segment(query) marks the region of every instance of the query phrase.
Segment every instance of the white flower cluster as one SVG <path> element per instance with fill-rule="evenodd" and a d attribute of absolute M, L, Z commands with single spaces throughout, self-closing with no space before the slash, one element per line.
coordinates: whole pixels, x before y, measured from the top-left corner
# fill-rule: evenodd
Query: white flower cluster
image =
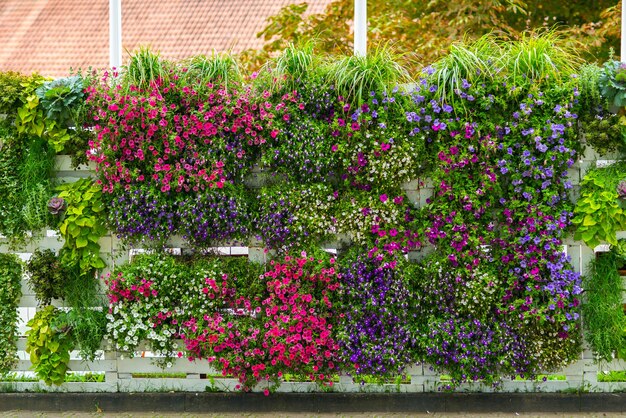
<path fill-rule="evenodd" d="M 337 213 L 336 225 L 338 233 L 347 233 L 354 242 L 363 245 L 367 245 L 369 237 L 372 237 L 372 227 L 377 226 L 384 231 L 400 225 L 404 224 L 404 206 L 395 204 L 392 196 L 387 197 L 385 201 L 381 201 L 380 196 L 374 196 L 364 193 L 341 203 L 341 210 Z"/>
<path fill-rule="evenodd" d="M 299 232 L 306 230 L 311 234 L 319 236 L 324 236 L 334 232 L 335 228 L 330 214 L 334 212 L 335 199 L 333 196 L 333 191 L 328 185 L 317 183 L 297 191 L 297 204 L 294 213 L 294 222 L 297 227 Z"/>
<path fill-rule="evenodd" d="M 465 279 L 464 286 L 459 286 L 455 289 L 456 293 L 455 297 L 457 302 L 459 311 L 474 315 L 482 313 L 486 307 L 494 306 L 501 297 L 499 293 L 502 289 L 499 277 L 490 273 L 476 270 L 470 278 Z"/>
<path fill-rule="evenodd" d="M 143 303 L 138 301 L 127 305 L 122 302 L 115 304 L 110 304 L 110 313 L 107 314 L 107 334 L 109 343 L 114 345 L 117 350 L 127 352 L 132 358 L 139 343 L 144 340 L 147 336 L 149 328 L 149 318 L 153 307 L 151 303 Z"/>

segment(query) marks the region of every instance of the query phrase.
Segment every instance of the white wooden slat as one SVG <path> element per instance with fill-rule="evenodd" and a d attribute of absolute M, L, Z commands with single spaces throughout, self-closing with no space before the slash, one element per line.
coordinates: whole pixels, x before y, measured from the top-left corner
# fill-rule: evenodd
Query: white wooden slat
<path fill-rule="evenodd" d="M 195 373 L 220 374 L 210 366 L 207 361 L 201 361 L 191 362 L 184 358 L 173 361 L 172 366 L 164 369 L 158 366 L 154 362 L 155 358 L 143 357 L 128 358 L 120 359 L 119 356 L 117 362 L 118 370 L 117 368 L 118 373 Z"/>
<path fill-rule="evenodd" d="M 101 372 L 105 372 L 116 371 L 116 361 L 112 360 L 96 360 L 91 362 L 80 360 L 70 360 L 68 366 L 70 371 Z M 16 366 L 15 371 L 30 371 L 32 363 L 28 360 L 20 360 Z"/>
<path fill-rule="evenodd" d="M 65 383 L 59 386 L 54 385 L 49 386 L 42 382 L 0 382 L 0 386 L 18 392 L 82 392 L 86 393 L 103 392 L 117 392 L 117 385 L 106 382 L 71 382 Z"/>

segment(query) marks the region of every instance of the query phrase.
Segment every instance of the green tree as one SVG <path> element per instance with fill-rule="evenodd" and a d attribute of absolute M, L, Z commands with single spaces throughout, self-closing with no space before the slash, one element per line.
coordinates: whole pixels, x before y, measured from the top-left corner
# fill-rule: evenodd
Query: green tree
<path fill-rule="evenodd" d="M 556 0 L 434 0 L 426 1 L 391 0 L 383 2 L 373 1 L 368 2 L 368 41 L 371 45 L 392 44 L 399 52 L 410 55 L 412 63 L 429 64 L 446 54 L 451 43 L 465 39 L 474 39 L 491 32 L 504 37 L 518 38 L 523 31 L 557 27 L 567 42 L 586 52 L 589 57 L 607 58 L 609 48 L 617 46 L 619 38 L 619 7 L 614 0 L 602 0 L 591 2 L 584 0 L 574 0 L 567 2 Z M 323 14 L 306 14 L 309 5 L 303 3 L 286 6 L 276 15 L 269 18 L 267 26 L 257 35 L 265 40 L 265 46 L 259 51 L 247 51 L 242 54 L 243 61 L 254 69 L 291 43 L 315 41 L 317 52 L 335 54 L 350 54 L 352 50 L 352 25 L 354 0 L 337 0 L 330 3 Z M 414 64 L 413 72 L 419 68 Z"/>

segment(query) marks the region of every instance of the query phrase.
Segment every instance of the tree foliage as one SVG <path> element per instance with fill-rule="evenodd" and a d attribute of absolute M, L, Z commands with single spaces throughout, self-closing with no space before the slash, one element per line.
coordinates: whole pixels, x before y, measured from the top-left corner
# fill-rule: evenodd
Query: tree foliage
<path fill-rule="evenodd" d="M 616 48 L 619 42 L 620 14 L 620 2 L 616 5 L 614 0 L 602 0 L 591 2 L 584 0 L 575 0 L 564 2 L 557 0 L 433 0 L 425 1 L 392 0 L 382 2 L 368 1 L 368 41 L 369 45 L 393 44 L 401 53 L 415 55 L 413 62 L 430 64 L 446 54 L 451 44 L 457 41 L 475 39 L 487 33 L 493 33 L 502 37 L 517 39 L 526 31 L 558 28 L 567 45 L 583 49 L 589 59 L 606 59 L 611 47 Z M 261 51 L 247 50 L 242 55 L 243 60 L 250 68 L 258 68 L 260 64 L 291 44 L 314 41 L 318 52 L 334 54 L 351 54 L 353 36 L 352 25 L 354 6 L 354 0 L 335 0 L 329 4 L 323 14 L 307 14 L 308 7 L 307 3 L 287 5 L 277 14 L 268 19 L 268 25 L 257 35 L 266 41 Z M 411 68 L 415 73 L 419 68 Z"/>

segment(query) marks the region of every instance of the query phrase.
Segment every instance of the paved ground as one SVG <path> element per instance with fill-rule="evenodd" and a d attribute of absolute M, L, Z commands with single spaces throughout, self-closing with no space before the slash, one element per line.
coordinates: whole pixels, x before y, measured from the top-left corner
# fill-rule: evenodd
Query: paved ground
<path fill-rule="evenodd" d="M 450 414 L 435 413 L 431 414 L 402 414 L 398 413 L 386 414 L 369 414 L 365 413 L 353 414 L 166 414 L 144 413 L 115 413 L 117 414 L 95 412 L 91 413 L 41 413 L 30 411 L 25 412 L 15 411 L 0 412 L 0 418 L 111 418 L 115 417 L 128 418 L 293 418 L 400 418 L 404 417 L 427 418 L 497 418 L 501 417 L 508 418 L 515 418 L 519 417 L 530 418 L 609 418 L 626 417 L 626 414 L 598 413 L 569 413 L 565 414 L 555 413 L 512 413 Z"/>

